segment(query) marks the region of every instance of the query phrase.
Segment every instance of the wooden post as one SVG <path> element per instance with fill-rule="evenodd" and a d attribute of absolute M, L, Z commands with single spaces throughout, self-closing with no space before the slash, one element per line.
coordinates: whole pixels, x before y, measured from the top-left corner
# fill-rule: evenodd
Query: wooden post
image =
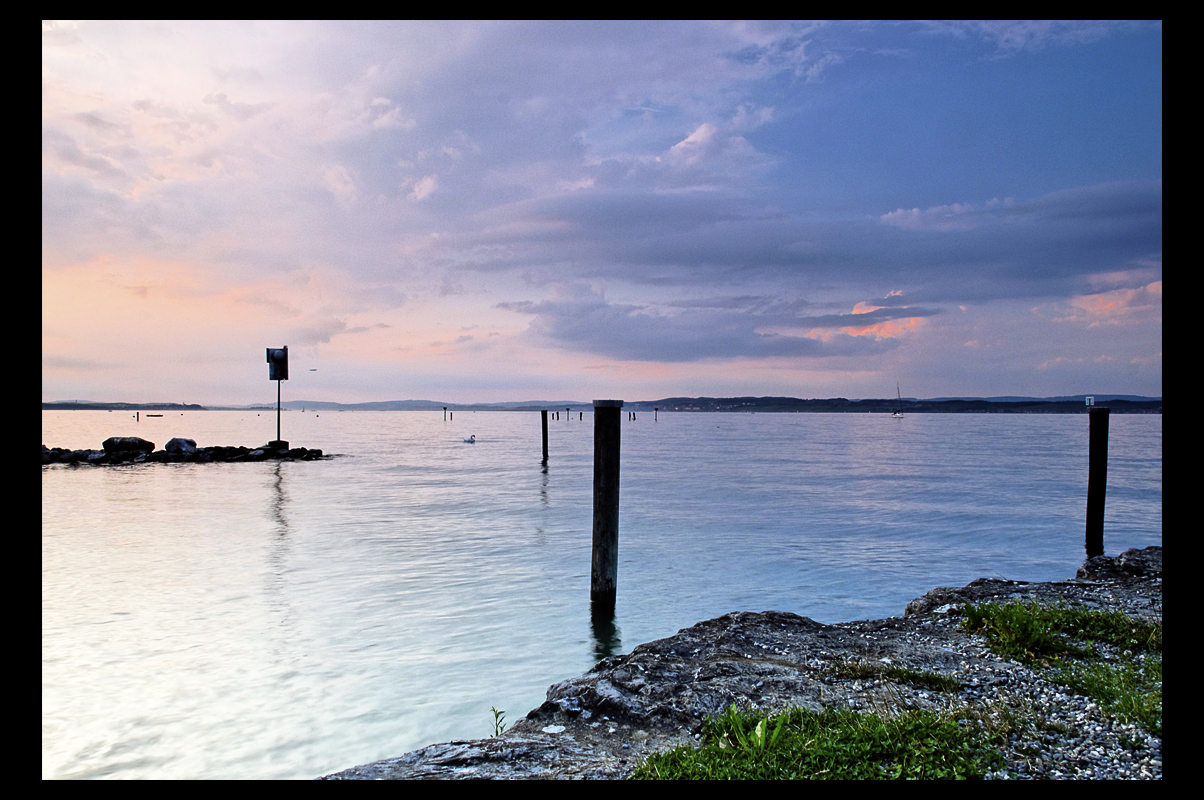
<path fill-rule="evenodd" d="M 443 407 L 444 417 L 444 421 L 447 421 L 447 407 Z"/>
<path fill-rule="evenodd" d="M 548 413 L 546 409 L 541 410 L 542 432 L 542 447 L 543 461 L 547 463 L 548 457 Z"/>
<path fill-rule="evenodd" d="M 595 426 L 593 533 L 591 580 L 591 605 L 597 613 L 613 613 L 616 601 L 618 550 L 619 487 L 620 471 L 620 412 L 623 400 L 594 400 Z"/>
<path fill-rule="evenodd" d="M 1103 533 L 1107 476 L 1108 444 L 1110 408 L 1092 408 L 1089 412 L 1089 480 L 1087 498 L 1086 523 L 1086 553 L 1088 558 L 1104 554 Z"/>

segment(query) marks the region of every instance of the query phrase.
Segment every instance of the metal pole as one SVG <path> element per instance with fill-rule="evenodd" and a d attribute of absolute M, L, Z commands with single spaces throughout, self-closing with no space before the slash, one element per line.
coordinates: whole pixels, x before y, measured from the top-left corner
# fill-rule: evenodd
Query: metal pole
<path fill-rule="evenodd" d="M 620 412 L 623 400 L 594 400 L 595 425 L 593 539 L 591 574 L 591 604 L 596 612 L 612 614 L 615 607 L 617 583 L 620 456 Z"/>
<path fill-rule="evenodd" d="M 1103 533 L 1107 476 L 1108 444 L 1110 408 L 1092 408 L 1089 412 L 1089 479 L 1086 516 L 1086 553 L 1088 558 L 1104 554 Z"/>
<path fill-rule="evenodd" d="M 281 441 L 280 428 L 281 400 L 281 381 L 278 379 L 278 396 L 277 419 L 277 441 Z"/>

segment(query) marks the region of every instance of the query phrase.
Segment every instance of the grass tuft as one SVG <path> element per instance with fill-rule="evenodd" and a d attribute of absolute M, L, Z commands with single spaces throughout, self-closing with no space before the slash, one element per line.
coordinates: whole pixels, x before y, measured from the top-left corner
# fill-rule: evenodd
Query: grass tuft
<path fill-rule="evenodd" d="M 1032 604 L 1016 602 L 1004 604 L 966 605 L 964 627 L 985 636 L 992 651 L 1036 667 L 1045 667 L 1048 679 L 1098 701 L 1105 712 L 1126 721 L 1135 722 L 1158 736 L 1162 736 L 1162 666 L 1163 626 L 1161 622 L 1148 622 L 1131 618 L 1119 611 L 1104 612 L 1062 607 L 1047 608 Z M 1111 646 L 1120 653 L 1110 661 L 1105 661 L 1096 654 L 1096 644 Z"/>
<path fill-rule="evenodd" d="M 940 691 L 952 691 L 960 688 L 961 682 L 956 676 L 918 670 L 907 667 L 894 666 L 874 661 L 842 661 L 833 665 L 832 672 L 836 677 L 865 679 L 882 678 Z"/>
<path fill-rule="evenodd" d="M 816 711 L 795 708 L 775 716 L 756 711 L 740 711 L 734 706 L 703 724 L 700 747 L 683 747 L 650 756 L 633 774 L 634 779 L 949 779 L 977 778 L 1004 765 L 1002 756 L 988 746 L 976 730 L 960 726 L 951 716 L 911 710 L 888 719 L 834 707 Z"/>

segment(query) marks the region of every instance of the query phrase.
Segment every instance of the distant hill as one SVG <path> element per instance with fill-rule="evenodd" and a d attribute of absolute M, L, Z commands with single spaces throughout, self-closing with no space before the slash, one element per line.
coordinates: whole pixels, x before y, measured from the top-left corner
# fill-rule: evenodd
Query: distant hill
<path fill-rule="evenodd" d="M 904 413 L 1086 413 L 1085 395 L 1046 398 L 1021 397 L 904 399 L 900 402 L 895 398 L 867 399 L 828 398 L 824 399 L 805 399 L 789 397 L 674 397 L 648 401 L 626 401 L 623 408 L 634 412 L 659 410 L 663 411 L 795 413 L 806 412 L 839 413 L 889 413 L 901 406 Z M 465 411 L 524 411 L 567 409 L 571 412 L 592 410 L 592 401 L 536 401 L 466 404 L 424 400 L 400 400 L 349 404 L 319 401 L 289 401 L 281 404 L 285 410 L 363 411 L 434 410 Z M 275 403 L 240 406 L 202 406 L 193 404 L 151 403 L 143 404 L 82 401 L 42 402 L 42 410 L 174 410 L 185 411 L 216 410 L 275 409 Z M 1116 413 L 1162 413 L 1162 399 L 1128 395 L 1094 395 L 1096 407 L 1107 407 Z"/>
<path fill-rule="evenodd" d="M 1056 398 L 1046 399 L 1031 398 L 999 399 L 970 398 L 925 400 L 888 398 L 874 399 L 848 399 L 844 398 L 806 399 L 784 397 L 690 398 L 683 397 L 625 404 L 625 408 L 637 411 L 658 409 L 666 411 L 755 412 L 890 413 L 900 408 L 905 414 L 912 413 L 1086 413 L 1084 397 L 1069 399 Z M 1095 407 L 1107 407 L 1117 413 L 1162 413 L 1162 398 L 1110 399 L 1095 395 Z"/>
<path fill-rule="evenodd" d="M 147 411 L 195 411 L 206 410 L 203 406 L 196 404 L 164 403 L 133 403 L 111 402 L 81 401 L 68 401 L 42 402 L 42 410 L 124 410 Z"/>

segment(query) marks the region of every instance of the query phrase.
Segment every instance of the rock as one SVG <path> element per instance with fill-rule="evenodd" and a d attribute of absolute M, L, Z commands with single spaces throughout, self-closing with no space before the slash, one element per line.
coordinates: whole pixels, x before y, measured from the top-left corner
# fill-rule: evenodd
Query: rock
<path fill-rule="evenodd" d="M 1080 579 L 1120 578 L 1135 576 L 1160 576 L 1162 572 L 1162 549 L 1159 545 L 1141 549 L 1128 549 L 1116 557 L 1098 556 L 1089 559 L 1077 570 L 1076 577 Z"/>
<path fill-rule="evenodd" d="M 164 449 L 167 453 L 173 455 L 192 455 L 196 453 L 197 449 L 195 440 L 183 438 L 173 438 L 167 442 Z"/>
<path fill-rule="evenodd" d="M 105 441 L 103 450 L 72 450 L 42 446 L 42 464 L 75 464 L 84 463 L 99 466 L 139 463 L 193 462 L 198 463 L 278 460 L 309 461 L 328 459 L 321 450 L 301 447 L 287 449 L 280 449 L 267 445 L 252 450 L 246 447 L 229 447 L 217 446 L 198 448 L 194 440 L 180 437 L 170 439 L 164 450 L 154 451 L 153 443 L 134 437 L 114 437 Z"/>
<path fill-rule="evenodd" d="M 402 756 L 344 770 L 323 779 L 440 779 L 626 778 L 647 754 L 684 744 L 694 745 L 703 720 L 729 706 L 775 710 L 796 706 L 816 709 L 833 705 L 886 714 L 905 708 L 945 710 L 952 704 L 977 703 L 987 707 L 1016 691 L 1050 692 L 1061 699 L 1047 713 L 1058 714 L 1081 700 L 1084 708 L 1096 708 L 1082 697 L 1070 702 L 1063 687 L 1050 687 L 1027 667 L 990 653 L 977 636 L 962 629 L 957 611 L 964 602 L 1031 602 L 1117 608 L 1131 615 L 1161 619 L 1160 547 L 1125 552 L 1117 559 L 1131 568 L 1123 577 L 1041 583 L 980 579 L 960 589 L 939 588 L 909 604 L 907 616 L 829 625 L 786 612 L 733 613 L 683 629 L 673 636 L 635 647 L 630 654 L 607 657 L 583 675 L 550 686 L 546 701 L 498 737 L 433 745 Z M 887 667 L 937 673 L 956 679 L 962 688 L 946 693 L 904 680 L 886 679 Z M 1071 746 L 1060 740 L 1048 746 L 1054 754 Z M 1009 766 L 1022 766 L 1029 757 L 1021 752 Z M 1157 740 L 1159 772 L 1161 739 Z"/>
<path fill-rule="evenodd" d="M 155 446 L 154 443 L 137 437 L 111 437 L 103 442 L 102 446 L 105 452 L 111 455 L 117 453 L 126 453 L 131 452 L 138 453 L 143 452 L 148 453 L 153 451 Z"/>

